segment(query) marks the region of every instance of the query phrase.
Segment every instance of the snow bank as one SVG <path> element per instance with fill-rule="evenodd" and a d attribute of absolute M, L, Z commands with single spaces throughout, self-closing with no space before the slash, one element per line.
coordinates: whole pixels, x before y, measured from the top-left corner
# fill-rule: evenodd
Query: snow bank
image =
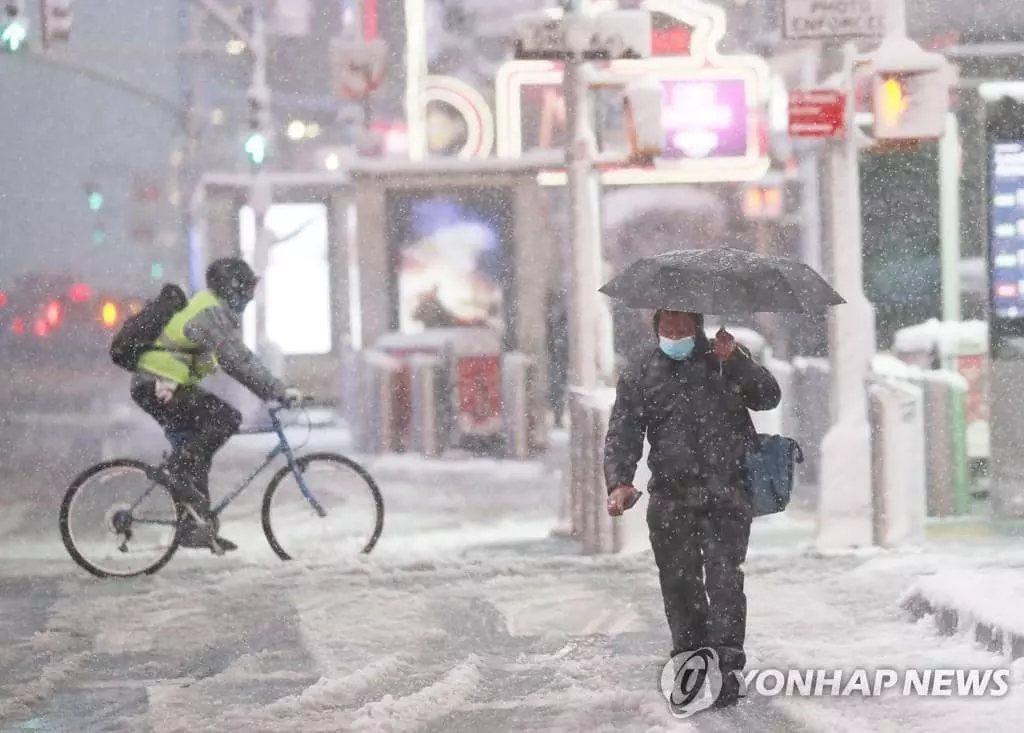
<path fill-rule="evenodd" d="M 917 580 L 900 598 L 901 605 L 917 618 L 935 615 L 939 633 L 951 634 L 957 631 L 972 635 L 991 650 L 1004 654 L 1012 661 L 1024 657 L 1024 605 L 1020 602 L 1024 595 L 1024 575 L 1019 568 L 985 569 L 943 571 Z"/>

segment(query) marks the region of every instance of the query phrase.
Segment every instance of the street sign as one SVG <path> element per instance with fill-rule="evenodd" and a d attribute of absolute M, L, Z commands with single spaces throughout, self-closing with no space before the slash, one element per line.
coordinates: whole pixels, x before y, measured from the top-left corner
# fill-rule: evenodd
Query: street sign
<path fill-rule="evenodd" d="M 786 39 L 801 40 L 837 38 L 881 38 L 886 32 L 887 9 L 895 2 L 903 2 L 903 0 L 786 0 L 784 10 L 784 23 L 783 34 Z"/>
<path fill-rule="evenodd" d="M 824 138 L 841 137 L 845 132 L 845 122 L 846 94 L 840 90 L 830 89 L 813 89 L 790 91 L 788 108 L 789 112 L 788 135 L 793 138 Z"/>
<path fill-rule="evenodd" d="M 378 39 L 366 41 L 337 38 L 330 43 L 330 58 L 335 92 L 338 97 L 352 101 L 363 101 L 382 84 L 387 70 L 388 48 L 386 41 Z"/>

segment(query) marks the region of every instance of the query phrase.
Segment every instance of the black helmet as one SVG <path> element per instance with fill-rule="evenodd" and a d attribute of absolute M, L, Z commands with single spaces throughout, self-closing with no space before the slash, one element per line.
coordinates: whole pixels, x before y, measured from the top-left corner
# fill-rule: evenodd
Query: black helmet
<path fill-rule="evenodd" d="M 205 276 L 207 287 L 230 308 L 237 313 L 241 313 L 253 298 L 259 279 L 253 270 L 244 260 L 234 257 L 217 259 L 208 266 Z"/>

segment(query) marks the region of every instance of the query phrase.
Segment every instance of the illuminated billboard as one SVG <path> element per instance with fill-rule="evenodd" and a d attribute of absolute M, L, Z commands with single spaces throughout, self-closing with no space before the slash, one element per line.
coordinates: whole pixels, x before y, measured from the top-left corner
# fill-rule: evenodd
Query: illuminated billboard
<path fill-rule="evenodd" d="M 504 337 L 511 268 L 514 194 L 509 190 L 485 188 L 480 190 L 461 189 L 397 190 L 388 192 L 386 217 L 393 276 L 392 299 L 393 327 L 401 333 L 418 333 L 435 328 L 488 327 Z"/>
<path fill-rule="evenodd" d="M 601 166 L 603 184 L 651 184 L 758 180 L 770 167 L 767 152 L 767 102 L 770 90 L 768 65 L 757 56 L 721 56 L 715 46 L 724 33 L 725 15 L 719 8 L 690 0 L 649 0 L 644 4 L 663 27 L 655 29 L 664 47 L 665 38 L 686 38 L 685 48 L 675 45 L 675 55 L 657 56 L 651 59 L 614 61 L 598 68 L 591 80 L 595 130 L 602 154 L 625 154 L 626 144 L 622 113 L 622 95 L 625 85 L 635 77 L 652 75 L 660 79 L 665 89 L 664 125 L 666 129 L 665 151 L 650 168 L 613 163 Z M 506 63 L 499 71 L 496 82 L 496 121 L 498 157 L 517 158 L 533 151 L 562 148 L 566 145 L 566 110 L 562 91 L 563 69 L 559 62 L 525 60 Z M 551 171 L 541 175 L 542 183 L 564 184 L 565 171 Z M 676 26 L 665 28 L 666 18 Z"/>
<path fill-rule="evenodd" d="M 275 242 L 270 248 L 268 266 L 260 287 L 265 289 L 266 314 L 268 337 L 287 356 L 328 354 L 332 351 L 328 207 L 320 203 L 278 203 L 270 207 L 265 218 L 266 225 L 273 234 Z M 254 217 L 250 207 L 239 209 L 239 239 L 242 256 L 249 262 L 253 262 L 255 243 Z M 256 343 L 255 314 L 251 306 L 243 316 L 243 331 L 246 344 L 253 349 Z"/>

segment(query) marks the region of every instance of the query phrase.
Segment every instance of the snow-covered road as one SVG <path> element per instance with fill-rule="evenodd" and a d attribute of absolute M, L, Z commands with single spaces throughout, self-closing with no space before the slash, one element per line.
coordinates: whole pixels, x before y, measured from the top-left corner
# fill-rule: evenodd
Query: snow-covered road
<path fill-rule="evenodd" d="M 667 645 L 650 556 L 591 558 L 542 553 L 533 545 L 505 545 L 442 561 L 405 563 L 373 557 L 314 566 L 183 556 L 155 578 L 116 582 L 97 582 L 76 573 L 40 577 L 7 569 L 2 582 L 2 637 L 8 641 L 0 653 L 0 730 L 175 732 L 228 731 L 592 731 L 730 730 L 739 731 L 953 731 L 971 727 L 993 733 L 1018 730 L 1024 703 L 1019 681 L 1005 698 L 779 698 L 745 703 L 738 711 L 681 722 L 671 717 L 656 686 Z M 817 557 L 772 549 L 752 555 L 748 567 L 750 665 L 755 667 L 998 666 L 999 660 L 963 639 L 939 639 L 927 622 L 909 623 L 894 601 L 913 578 L 954 562 L 955 555 L 914 554 L 865 557 Z"/>
<path fill-rule="evenodd" d="M 657 686 L 668 645 L 655 570 L 649 553 L 593 558 L 574 555 L 570 544 L 546 538 L 556 521 L 559 479 L 545 463 L 424 462 L 396 457 L 373 465 L 388 503 L 388 520 L 379 549 L 367 557 L 325 555 L 316 563 L 281 563 L 271 557 L 245 504 L 227 524 L 244 549 L 225 559 L 183 551 L 155 578 L 98 582 L 73 567 L 52 532 L 39 530 L 31 516 L 46 516 L 44 500 L 0 529 L 0 722 L 0 733 L 29 730 L 75 733 L 126 733 L 415 731 L 443 733 L 693 731 L 872 733 L 1019 730 L 1024 704 L 1020 680 L 1004 698 L 753 698 L 734 710 L 681 721 L 672 717 Z M 1003 661 L 964 638 L 936 636 L 930 620 L 912 623 L 898 605 L 899 596 L 915 581 L 932 572 L 1024 560 L 1024 552 L 1008 542 L 950 544 L 923 552 L 823 556 L 799 549 L 809 527 L 794 516 L 757 521 L 748 565 L 749 665 L 757 668 L 998 667 Z"/>

